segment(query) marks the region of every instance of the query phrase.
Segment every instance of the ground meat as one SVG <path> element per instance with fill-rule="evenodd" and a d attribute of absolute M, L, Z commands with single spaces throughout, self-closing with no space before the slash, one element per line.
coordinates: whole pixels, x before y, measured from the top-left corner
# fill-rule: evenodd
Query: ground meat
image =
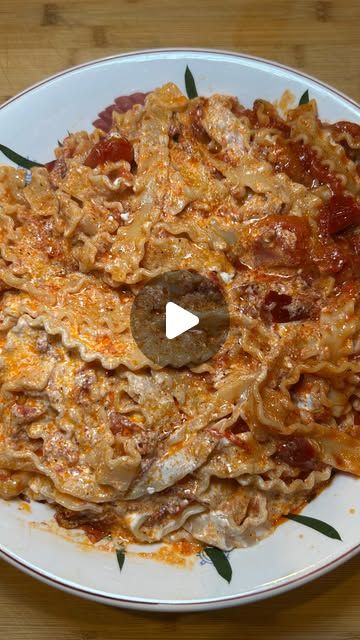
<path fill-rule="evenodd" d="M 20 425 L 29 424 L 38 418 L 44 415 L 45 411 L 45 407 L 40 405 L 36 406 L 28 406 L 30 405 L 16 403 L 12 406 L 11 410 L 11 414 L 16 424 Z"/>
<path fill-rule="evenodd" d="M 116 436 L 127 438 L 131 438 L 141 456 L 145 457 L 152 453 L 158 443 L 164 436 L 164 434 L 146 428 L 143 424 L 133 421 L 125 415 L 115 411 L 110 411 L 109 414 L 111 432 Z"/>
<path fill-rule="evenodd" d="M 169 129 L 169 138 L 175 141 L 177 143 L 181 134 L 181 125 L 174 114 L 171 121 Z"/>
<path fill-rule="evenodd" d="M 109 412 L 110 428 L 111 432 L 115 435 L 119 434 L 126 435 L 133 435 L 135 430 L 141 429 L 142 425 L 134 422 L 125 415 L 119 412 L 112 410 Z"/>
<path fill-rule="evenodd" d="M 36 342 L 37 350 L 38 348 L 39 353 L 46 353 L 49 347 L 49 343 L 47 334 L 43 333 L 38 338 Z"/>
<path fill-rule="evenodd" d="M 298 468 L 305 471 L 309 472 L 315 469 L 319 469 L 322 465 L 318 457 L 319 451 L 310 440 L 304 437 L 293 437 L 282 440 L 278 443 L 276 451 L 273 458 L 278 464 L 285 463 L 292 467 Z"/>
<path fill-rule="evenodd" d="M 52 461 L 55 461 L 59 463 L 65 462 L 67 466 L 70 465 L 75 465 L 79 459 L 79 452 L 77 446 L 61 432 L 57 432 L 50 438 L 44 441 L 43 452 L 44 457 Z"/>
<path fill-rule="evenodd" d="M 203 118 L 204 114 L 204 108 L 207 100 L 203 98 L 199 98 L 194 107 L 190 112 L 190 116 L 192 121 L 191 128 L 194 137 L 202 143 L 207 145 L 211 142 L 211 138 L 206 131 L 202 123 Z"/>
<path fill-rule="evenodd" d="M 179 501 L 179 500 L 170 499 L 168 503 L 162 505 L 153 513 L 148 517 L 145 523 L 144 527 L 148 528 L 156 524 L 164 518 L 168 516 L 176 515 L 182 512 L 189 504 L 189 500 L 183 499 Z"/>
<path fill-rule="evenodd" d="M 302 301 L 286 294 L 280 294 L 275 291 L 269 291 L 266 295 L 262 304 L 260 312 L 261 317 L 265 322 L 274 323 L 285 323 L 297 321 L 305 319 L 309 317 L 311 312 L 311 300 L 305 299 Z"/>
<path fill-rule="evenodd" d="M 84 531 L 92 543 L 95 543 L 110 534 L 113 518 L 108 514 L 96 516 L 92 513 L 86 512 L 75 512 L 58 505 L 56 509 L 55 519 L 58 525 L 66 529 L 71 529 L 80 528 Z"/>
<path fill-rule="evenodd" d="M 82 368 L 76 373 L 75 380 L 76 385 L 83 391 L 88 391 L 92 385 L 96 382 L 96 375 L 93 369 Z"/>
<path fill-rule="evenodd" d="M 84 367 L 79 369 L 75 376 L 75 387 L 73 393 L 75 401 L 80 404 L 85 404 L 89 402 L 89 396 L 88 394 L 91 388 L 96 382 L 97 378 L 94 370 Z"/>
<path fill-rule="evenodd" d="M 317 318 L 319 313 L 321 298 L 321 292 L 318 292 L 315 287 L 309 287 L 305 279 L 299 277 L 296 282 L 296 291 L 293 283 L 286 284 L 272 280 L 266 280 L 262 282 L 249 282 L 238 286 L 236 292 L 241 311 L 252 317 L 257 319 L 261 318 L 268 326 L 274 323 L 285 323 L 303 320 L 309 318 Z"/>

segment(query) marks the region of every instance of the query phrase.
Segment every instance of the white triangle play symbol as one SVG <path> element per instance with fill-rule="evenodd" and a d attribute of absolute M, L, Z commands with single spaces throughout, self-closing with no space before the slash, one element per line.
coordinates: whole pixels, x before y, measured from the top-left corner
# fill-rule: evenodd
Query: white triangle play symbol
<path fill-rule="evenodd" d="M 199 323 L 199 317 L 178 305 L 172 302 L 168 302 L 166 305 L 166 337 L 171 340 L 182 334 L 195 326 Z"/>

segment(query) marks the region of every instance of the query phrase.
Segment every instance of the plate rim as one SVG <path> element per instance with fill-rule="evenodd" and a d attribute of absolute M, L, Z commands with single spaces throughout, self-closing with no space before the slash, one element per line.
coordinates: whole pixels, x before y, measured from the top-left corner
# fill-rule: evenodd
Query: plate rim
<path fill-rule="evenodd" d="M 310 569 L 303 575 L 286 579 L 281 579 L 281 584 L 276 583 L 249 593 L 214 598 L 210 598 L 175 601 L 171 600 L 152 600 L 148 598 L 140 598 L 109 594 L 93 589 L 83 587 L 65 579 L 56 577 L 34 565 L 19 558 L 0 543 L 0 557 L 16 568 L 48 585 L 53 586 L 65 592 L 105 604 L 132 609 L 152 611 L 199 611 L 231 607 L 257 601 L 280 594 L 305 584 L 331 571 L 359 553 L 360 547 L 360 542 L 342 554 L 314 569 Z M 0 105 L 0 110 L 4 109 L 27 94 L 52 81 L 82 69 L 99 65 L 105 62 L 151 54 L 171 53 L 224 55 L 243 60 L 257 62 L 289 72 L 294 75 L 311 81 L 320 87 L 339 97 L 360 112 L 360 104 L 352 98 L 339 90 L 311 75 L 284 64 L 261 57 L 225 49 L 194 47 L 165 47 L 156 48 L 137 49 L 99 58 L 66 68 L 39 81 L 26 88 Z"/>
<path fill-rule="evenodd" d="M 147 54 L 169 53 L 195 53 L 227 55 L 233 57 L 262 63 L 270 67 L 274 67 L 282 69 L 303 78 L 310 80 L 321 87 L 326 89 L 344 100 L 360 111 L 360 103 L 355 100 L 343 92 L 327 83 L 311 75 L 297 69 L 284 64 L 261 57 L 225 49 L 193 47 L 166 47 L 162 48 L 155 48 L 139 49 L 103 57 L 92 60 L 72 66 L 49 76 L 38 82 L 31 85 L 7 100 L 0 105 L 0 110 L 6 107 L 26 94 L 51 81 L 81 69 L 97 65 L 104 62 L 131 57 Z"/>
<path fill-rule="evenodd" d="M 55 577 L 33 565 L 17 558 L 15 554 L 4 550 L 0 542 L 0 557 L 22 572 L 46 584 L 70 594 L 101 603 L 130 609 L 163 612 L 183 612 L 213 610 L 223 608 L 229 608 L 259 601 L 276 596 L 304 585 L 309 582 L 330 572 L 343 564 L 359 553 L 360 549 L 360 543 L 321 566 L 305 574 L 254 592 L 216 598 L 177 601 L 171 600 L 152 600 L 148 598 L 140 598 L 112 595 L 94 589 L 82 587 L 67 580 Z"/>

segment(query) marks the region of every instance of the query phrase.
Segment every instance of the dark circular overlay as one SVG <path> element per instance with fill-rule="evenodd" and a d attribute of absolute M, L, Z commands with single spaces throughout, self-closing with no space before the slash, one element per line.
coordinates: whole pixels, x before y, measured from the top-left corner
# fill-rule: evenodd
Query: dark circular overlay
<path fill-rule="evenodd" d="M 205 362 L 215 355 L 226 340 L 230 323 L 228 310 L 225 298 L 219 285 L 196 272 L 185 270 L 178 270 L 164 273 L 145 284 L 136 296 L 131 309 L 131 329 L 133 337 L 142 353 L 153 362 L 163 367 L 170 366 L 175 368 L 198 365 Z M 166 337 L 166 305 L 169 301 L 196 315 L 199 319 L 199 324 L 171 340 Z"/>

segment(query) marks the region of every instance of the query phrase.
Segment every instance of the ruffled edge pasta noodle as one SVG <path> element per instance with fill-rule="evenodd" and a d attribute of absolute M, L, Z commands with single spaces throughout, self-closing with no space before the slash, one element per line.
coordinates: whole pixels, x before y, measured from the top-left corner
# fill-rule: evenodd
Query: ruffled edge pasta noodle
<path fill-rule="evenodd" d="M 0 496 L 6 500 L 20 496 L 53 504 L 57 523 L 66 528 L 83 528 L 94 543 L 109 534 L 114 540 L 145 542 L 187 540 L 224 549 L 247 546 L 268 535 L 287 513 L 298 511 L 326 485 L 336 469 L 360 476 L 360 243 L 359 164 L 360 126 L 351 122 L 322 123 L 314 100 L 280 115 L 272 104 L 260 99 L 248 110 L 233 96 L 215 95 L 188 100 L 171 82 L 141 98 L 145 104 L 129 104 L 130 109 L 114 112 L 108 130 L 70 134 L 55 151 L 56 160 L 45 167 L 33 168 L 30 184 L 23 171 L 3 165 L 0 169 L 1 409 Z M 162 272 L 192 268 L 222 286 L 231 314 L 229 338 L 215 357 L 197 368 L 177 370 L 155 366 L 139 351 L 130 333 L 130 305 L 141 285 Z"/>

